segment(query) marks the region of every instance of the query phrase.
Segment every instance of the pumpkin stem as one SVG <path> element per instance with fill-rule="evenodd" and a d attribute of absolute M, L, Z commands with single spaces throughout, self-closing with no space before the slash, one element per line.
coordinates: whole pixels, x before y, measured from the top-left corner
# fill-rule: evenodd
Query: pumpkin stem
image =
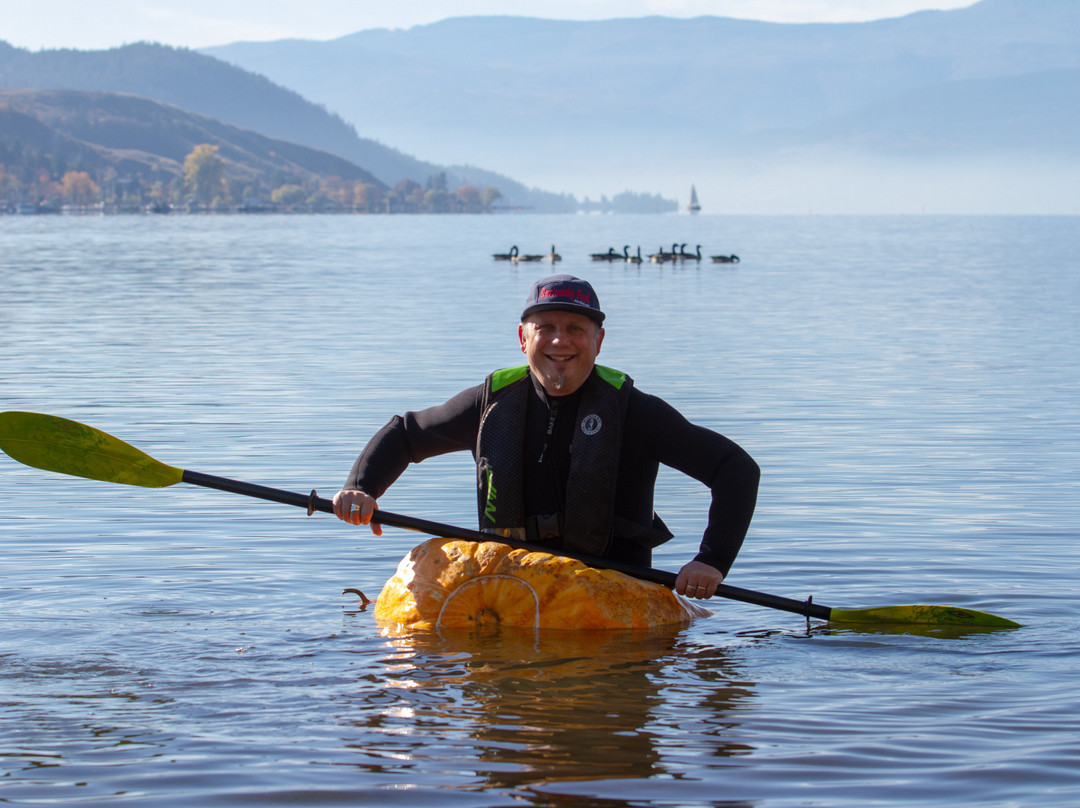
<path fill-rule="evenodd" d="M 345 588 L 342 594 L 354 594 L 359 597 L 362 605 L 367 605 L 373 602 L 357 588 Z"/>

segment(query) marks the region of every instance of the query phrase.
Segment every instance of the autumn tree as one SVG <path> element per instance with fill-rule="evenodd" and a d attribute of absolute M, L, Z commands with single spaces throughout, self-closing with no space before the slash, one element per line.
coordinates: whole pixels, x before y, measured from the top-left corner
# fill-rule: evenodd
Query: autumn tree
<path fill-rule="evenodd" d="M 443 213 L 448 212 L 450 208 L 451 196 L 445 189 L 433 188 L 425 192 L 423 199 L 423 204 L 426 209 L 436 213 Z"/>
<path fill-rule="evenodd" d="M 64 200 L 72 205 L 88 205 L 97 201 L 100 197 L 100 189 L 87 172 L 70 171 L 64 174 L 61 184 L 61 193 Z"/>
<path fill-rule="evenodd" d="M 308 192 L 303 187 L 293 184 L 286 184 L 274 190 L 271 194 L 271 201 L 279 205 L 290 207 L 304 203 L 308 196 Z"/>
<path fill-rule="evenodd" d="M 38 174 L 37 181 L 33 189 L 34 197 L 39 203 L 50 204 L 58 202 L 61 196 L 62 187 L 59 182 L 55 181 L 51 176 L 48 171 L 43 170 Z"/>
<path fill-rule="evenodd" d="M 345 206 L 350 206 L 353 202 L 354 189 L 352 184 L 335 175 L 320 178 L 318 191 L 322 194 L 324 199 L 336 205 Z"/>
<path fill-rule="evenodd" d="M 481 193 L 475 186 L 466 184 L 459 187 L 455 193 L 463 211 L 468 212 L 475 212 L 479 210 L 481 202 Z"/>
<path fill-rule="evenodd" d="M 502 197 L 501 193 L 495 186 L 486 186 L 481 193 L 481 201 L 485 209 L 490 209 L 494 202 Z"/>
<path fill-rule="evenodd" d="M 382 192 L 378 186 L 358 180 L 354 185 L 353 191 L 354 203 L 356 209 L 368 212 L 375 212 L 381 208 L 383 201 L 383 196 Z"/>
<path fill-rule="evenodd" d="M 209 206 L 217 195 L 222 194 L 225 189 L 224 181 L 225 175 L 225 161 L 218 155 L 219 147 L 208 144 L 199 144 L 184 160 L 184 183 L 204 206 Z"/>
<path fill-rule="evenodd" d="M 394 187 L 396 194 L 393 199 L 399 200 L 403 212 L 417 212 L 423 203 L 424 189 L 418 182 L 410 179 L 406 179 L 398 182 Z"/>

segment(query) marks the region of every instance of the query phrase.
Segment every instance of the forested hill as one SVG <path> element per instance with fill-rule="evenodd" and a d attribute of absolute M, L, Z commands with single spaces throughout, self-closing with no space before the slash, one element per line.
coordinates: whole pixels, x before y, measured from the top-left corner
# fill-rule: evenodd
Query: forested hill
<path fill-rule="evenodd" d="M 498 187 L 506 202 L 546 209 L 563 209 L 575 203 L 560 196 L 531 189 L 507 177 L 473 167 L 443 166 L 421 160 L 359 135 L 354 126 L 316 104 L 262 76 L 194 51 L 144 43 L 102 51 L 50 50 L 31 52 L 0 41 L 0 88 L 101 91 L 141 96 L 268 136 L 337 155 L 370 172 L 383 183 L 393 186 L 403 179 L 425 184 L 432 176 L 445 173 L 450 187 L 466 184 Z"/>
<path fill-rule="evenodd" d="M 139 96 L 115 93 L 68 90 L 0 90 L 0 147 L 8 156 L 9 172 L 16 162 L 10 153 L 13 149 L 47 155 L 51 162 L 100 175 L 110 167 L 120 176 L 138 176 L 162 182 L 181 175 L 185 159 L 200 143 L 215 146 L 234 178 L 243 183 L 262 186 L 264 193 L 286 183 L 307 184 L 332 175 L 350 183 L 364 182 L 386 191 L 386 186 L 369 172 L 340 157 L 283 140 L 279 140 Z"/>

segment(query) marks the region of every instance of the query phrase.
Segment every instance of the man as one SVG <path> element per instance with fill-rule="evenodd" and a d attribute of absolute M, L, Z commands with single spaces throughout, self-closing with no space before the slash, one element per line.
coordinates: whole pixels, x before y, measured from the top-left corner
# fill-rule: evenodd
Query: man
<path fill-rule="evenodd" d="M 451 451 L 470 450 L 477 462 L 478 510 L 482 530 L 558 549 L 580 552 L 649 567 L 652 548 L 673 537 L 653 510 L 654 483 L 661 462 L 702 482 L 713 491 L 708 520 L 699 551 L 677 574 L 676 591 L 691 598 L 710 598 L 727 573 L 741 546 L 755 509 L 759 472 L 756 462 L 731 440 L 688 421 L 662 399 L 640 392 L 626 374 L 595 364 L 604 338 L 604 315 L 590 283 L 569 275 L 554 275 L 533 284 L 517 331 L 528 365 L 494 372 L 480 385 L 461 392 L 442 405 L 394 417 L 368 444 L 354 465 L 343 490 L 333 498 L 336 516 L 355 525 L 369 524 L 379 498 L 410 464 Z M 381 535 L 380 525 L 372 524 L 373 533 Z"/>

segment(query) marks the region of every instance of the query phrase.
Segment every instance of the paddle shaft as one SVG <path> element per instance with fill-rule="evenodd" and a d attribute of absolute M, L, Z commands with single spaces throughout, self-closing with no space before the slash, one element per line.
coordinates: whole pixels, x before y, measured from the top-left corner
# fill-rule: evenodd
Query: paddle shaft
<path fill-rule="evenodd" d="M 40 413 L 9 411 L 0 413 L 0 449 L 19 462 L 43 470 L 114 483 L 160 488 L 184 482 L 305 508 L 310 515 L 316 510 L 333 513 L 332 502 L 318 498 L 315 492 L 303 495 L 190 471 L 161 463 L 138 449 L 98 429 L 74 421 Z M 747 590 L 721 584 L 715 593 L 721 597 L 839 623 L 948 626 L 963 626 L 985 628 L 1019 628 L 1020 624 L 1002 617 L 970 609 L 931 605 L 886 606 L 867 609 L 836 609 Z M 520 542 L 496 535 L 378 511 L 373 516 L 375 522 L 444 537 L 472 541 L 496 541 L 531 551 L 553 552 L 551 548 Z M 677 577 L 666 572 L 563 551 L 554 551 L 594 567 L 605 568 L 673 588 Z"/>
<path fill-rule="evenodd" d="M 333 502 L 317 496 L 314 490 L 306 495 L 183 469 L 182 481 L 186 483 L 303 508 L 311 515 L 316 511 L 334 514 Z M 553 553 L 551 548 L 486 533 L 401 515 L 377 509 L 372 518 L 372 522 L 446 538 L 480 542 L 495 541 L 530 551 Z M 745 589 L 720 583 L 715 594 L 724 598 L 825 620 L 829 620 L 832 609 L 824 606 Z M 674 588 L 676 580 L 674 573 L 566 551 L 560 550 L 556 554 L 576 559 L 592 567 L 610 569 L 640 579 Z"/>

